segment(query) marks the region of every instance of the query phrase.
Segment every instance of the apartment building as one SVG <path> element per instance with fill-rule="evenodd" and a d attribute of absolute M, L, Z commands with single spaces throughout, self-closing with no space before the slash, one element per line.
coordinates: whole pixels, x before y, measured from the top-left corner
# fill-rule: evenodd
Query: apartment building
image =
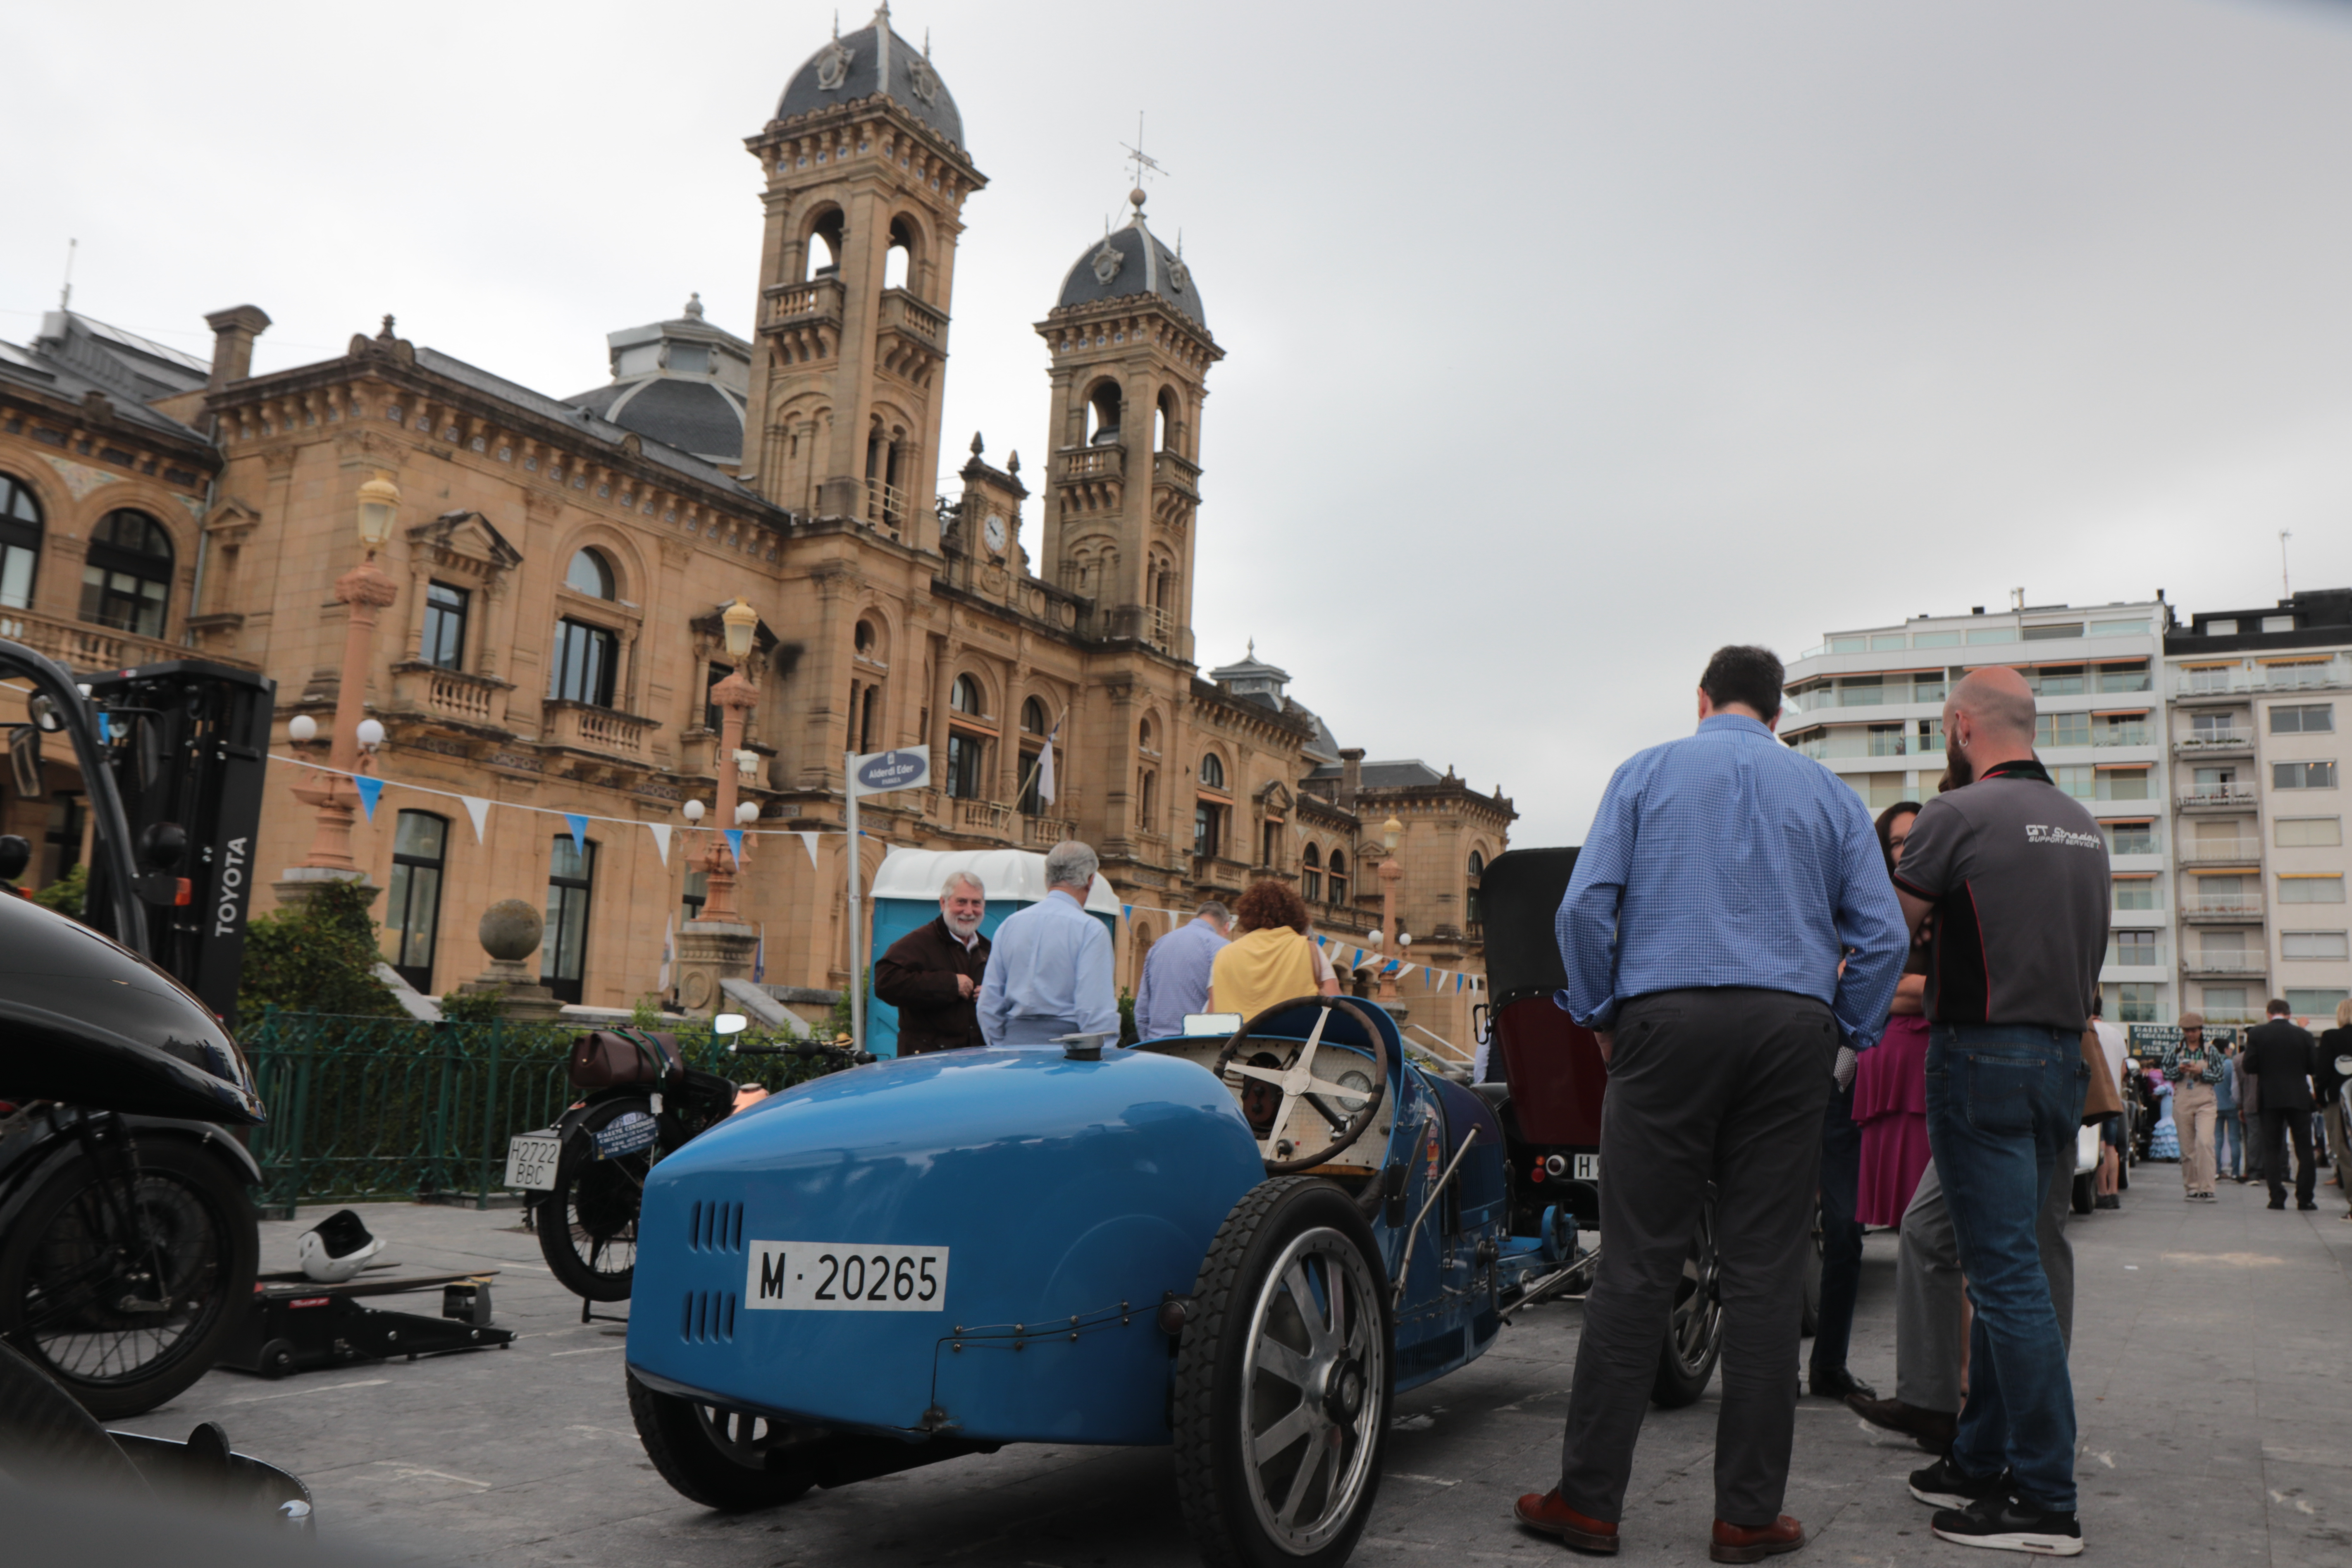
<path fill-rule="evenodd" d="M 2347 920 L 2342 781 L 2347 758 L 2340 710 L 2352 696 L 2352 588 L 2301 593 L 2265 608 L 2198 613 L 2165 636 L 2165 680 L 2170 706 L 2171 803 L 2180 883 L 2180 990 L 2212 1021 L 2257 1022 L 2269 996 L 2284 997 L 2296 1015 L 2330 1027 L 2334 1008 L 2352 989 L 2352 920 Z"/>
<path fill-rule="evenodd" d="M 2111 941 L 2101 979 L 2108 1018 L 2122 1022 L 2169 1022 L 2178 1013 L 2172 962 L 2175 942 L 2168 814 L 2165 809 L 2165 700 L 2157 682 L 2170 612 L 2159 598 L 2094 607 L 2020 605 L 1997 613 L 1917 616 L 1899 624 L 1835 633 L 1788 666 L 1783 739 L 1839 774 L 1874 813 L 1900 801 L 1932 799 L 1945 766 L 1941 709 L 1951 684 L 1973 669 L 1999 664 L 2016 668 L 2036 692 L 2040 716 L 2037 752 L 2059 786 L 2083 802 L 2098 820 L 2111 853 L 2114 884 Z"/>

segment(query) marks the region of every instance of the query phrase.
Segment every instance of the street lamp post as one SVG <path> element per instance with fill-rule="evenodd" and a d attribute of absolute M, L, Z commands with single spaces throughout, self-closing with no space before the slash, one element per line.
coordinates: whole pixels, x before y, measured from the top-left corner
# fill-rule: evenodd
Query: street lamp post
<path fill-rule="evenodd" d="M 1382 826 L 1382 840 L 1387 851 L 1379 868 L 1382 895 L 1384 932 L 1396 933 L 1399 930 L 1395 907 L 1396 889 L 1402 874 L 1397 853 L 1403 825 L 1392 815 Z M 1379 1000 L 1392 1001 L 1397 994 L 1394 974 L 1394 965 L 1401 961 L 1405 943 L 1401 938 L 1397 949 L 1382 963 L 1378 991 Z"/>
<path fill-rule="evenodd" d="M 721 742 L 717 769 L 717 826 L 706 851 L 707 897 L 699 919 L 711 922 L 733 922 L 739 920 L 734 902 L 737 866 L 723 829 L 739 826 L 739 753 L 741 750 L 747 717 L 757 700 L 757 688 L 742 674 L 759 619 L 757 612 L 738 596 L 722 614 L 725 647 L 735 667 L 712 690 L 711 699 L 722 711 Z"/>
<path fill-rule="evenodd" d="M 362 719 L 372 647 L 380 612 L 396 602 L 397 585 L 376 563 L 376 555 L 388 541 L 397 515 L 401 493 L 389 474 L 380 470 L 358 488 L 357 531 L 365 553 L 361 563 L 336 581 L 332 598 L 347 606 L 347 629 L 330 752 L 331 773 L 316 774 L 293 788 L 296 797 L 315 807 L 316 831 L 303 868 L 340 873 L 360 871 L 352 849 L 352 822 L 360 795 L 350 775 L 370 767 L 373 747 L 362 734 L 363 722 L 381 733 L 381 726 Z"/>

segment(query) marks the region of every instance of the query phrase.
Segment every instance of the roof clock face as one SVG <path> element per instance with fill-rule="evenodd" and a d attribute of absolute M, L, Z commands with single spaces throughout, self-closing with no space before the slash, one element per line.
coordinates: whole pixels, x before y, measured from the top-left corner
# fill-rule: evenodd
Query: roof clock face
<path fill-rule="evenodd" d="M 1005 552 L 1007 536 L 1005 521 L 1002 515 L 992 512 L 986 517 L 983 526 L 983 535 L 986 545 L 991 552 L 1001 556 Z"/>

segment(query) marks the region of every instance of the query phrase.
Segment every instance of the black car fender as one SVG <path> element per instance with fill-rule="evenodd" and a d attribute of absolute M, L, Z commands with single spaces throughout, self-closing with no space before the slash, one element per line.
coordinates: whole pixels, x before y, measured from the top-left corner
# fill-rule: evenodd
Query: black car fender
<path fill-rule="evenodd" d="M 41 1136 L 36 1145 L 13 1161 L 0 1181 L 0 1235 L 9 1230 L 29 1198 L 42 1188 L 54 1170 L 80 1152 L 80 1139 L 60 1130 Z M 137 1139 L 167 1138 L 193 1142 L 210 1149 L 233 1169 L 242 1183 L 259 1185 L 263 1179 L 261 1169 L 252 1153 L 219 1126 L 200 1121 L 122 1115 L 116 1119 Z"/>
<path fill-rule="evenodd" d="M 263 1171 L 250 1150 L 221 1126 L 202 1121 L 124 1114 L 120 1119 L 137 1139 L 152 1137 L 187 1138 L 210 1150 L 228 1163 L 247 1185 L 258 1185 L 264 1181 Z"/>

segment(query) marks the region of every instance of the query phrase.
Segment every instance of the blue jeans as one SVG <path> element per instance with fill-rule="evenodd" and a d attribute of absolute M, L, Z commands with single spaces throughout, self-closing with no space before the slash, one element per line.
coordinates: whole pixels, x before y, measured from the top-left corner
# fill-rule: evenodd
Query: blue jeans
<path fill-rule="evenodd" d="M 2217 1111 L 2216 1124 L 2217 1174 L 2236 1177 L 2242 1173 L 2243 1142 L 2238 1109 L 2233 1106 Z"/>
<path fill-rule="evenodd" d="M 2036 1221 L 2053 1180 L 2071 1179 L 2074 1149 L 2088 1080 L 2076 1032 L 2018 1026 L 1954 1026 L 1934 1025 L 1925 1071 L 1928 1132 L 1975 1312 L 1970 1339 L 1969 1390 L 1951 1456 L 1963 1471 L 1979 1479 L 2009 1471 L 2017 1496 L 2044 1510 L 2071 1511 L 2077 1506 L 2074 1469 L 2076 1426 L 2067 1355 L 2039 1253 Z"/>

